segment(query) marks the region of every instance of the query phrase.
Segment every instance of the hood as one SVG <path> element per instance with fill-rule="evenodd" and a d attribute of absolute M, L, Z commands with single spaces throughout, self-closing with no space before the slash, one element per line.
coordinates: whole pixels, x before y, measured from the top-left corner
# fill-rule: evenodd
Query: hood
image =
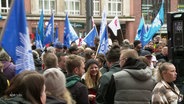
<path fill-rule="evenodd" d="M 71 76 L 66 78 L 66 87 L 69 88 L 74 86 L 77 82 L 81 81 L 81 78 L 79 76 L 75 75 Z"/>
<path fill-rule="evenodd" d="M 129 69 L 124 69 L 124 71 L 127 71 L 130 75 L 136 79 L 143 81 L 150 79 L 152 76 L 152 70 L 148 67 L 144 68 L 146 69 L 135 70 Z"/>

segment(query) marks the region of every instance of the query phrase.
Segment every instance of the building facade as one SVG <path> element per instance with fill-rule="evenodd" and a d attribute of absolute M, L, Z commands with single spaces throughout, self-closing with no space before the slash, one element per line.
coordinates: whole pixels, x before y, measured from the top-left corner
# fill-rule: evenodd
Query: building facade
<path fill-rule="evenodd" d="M 107 11 L 107 23 L 111 22 L 112 19 L 117 15 L 119 19 L 121 25 L 121 29 L 118 33 L 118 36 L 123 39 L 124 38 L 129 39 L 132 43 L 134 40 L 142 13 L 143 13 L 147 24 L 149 24 L 151 20 L 159 10 L 159 6 L 155 6 L 154 4 L 162 3 L 161 2 L 161 0 L 91 0 L 93 4 L 90 5 L 93 7 L 93 18 L 99 32 L 99 30 L 101 22 L 101 15 L 104 10 Z M 64 22 L 66 14 L 67 13 L 68 13 L 69 19 L 72 25 L 79 36 L 85 36 L 86 34 L 86 27 L 88 23 L 86 23 L 86 2 L 89 2 L 89 0 L 25 0 L 25 4 L 27 20 L 30 34 L 35 34 L 35 31 L 38 25 L 38 23 L 42 9 L 43 9 L 44 13 L 44 25 L 45 29 L 47 25 L 51 15 L 52 10 L 54 13 L 54 21 L 55 27 L 59 27 L 59 40 L 63 43 Z M 5 24 L 12 0 L 0 0 L 0 11 L 2 16 L 2 20 L 0 22 L 0 31 L 1 31 Z M 183 2 L 182 0 L 165 0 L 167 8 L 166 12 L 181 10 L 182 5 L 178 6 L 178 2 L 184 3 Z M 112 36 L 113 40 L 114 39 L 119 39 L 119 37 Z M 112 32 L 109 28 L 109 33 L 112 35 Z M 165 29 L 161 28 L 165 31 L 166 27 L 165 25 Z"/>

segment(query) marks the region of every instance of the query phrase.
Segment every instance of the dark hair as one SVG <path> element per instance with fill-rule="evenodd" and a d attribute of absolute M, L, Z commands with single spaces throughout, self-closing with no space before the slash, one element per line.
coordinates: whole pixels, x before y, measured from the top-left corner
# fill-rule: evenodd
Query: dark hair
<path fill-rule="evenodd" d="M 113 47 L 107 52 L 106 57 L 108 62 L 114 62 L 119 61 L 120 53 L 120 47 L 117 45 L 113 45 L 115 46 L 111 46 Z"/>
<path fill-rule="evenodd" d="M 135 47 L 142 42 L 139 40 L 135 40 L 133 44 L 134 44 L 134 48 Z"/>
<path fill-rule="evenodd" d="M 42 104 L 41 100 L 40 98 L 43 90 L 44 82 L 45 84 L 44 79 L 44 77 L 42 75 L 35 71 L 29 71 L 27 70 L 17 75 L 11 80 L 9 88 L 5 91 L 5 95 L 7 95 L 9 97 L 16 96 L 20 96 L 20 95 L 25 99 L 29 101 L 34 104 Z"/>

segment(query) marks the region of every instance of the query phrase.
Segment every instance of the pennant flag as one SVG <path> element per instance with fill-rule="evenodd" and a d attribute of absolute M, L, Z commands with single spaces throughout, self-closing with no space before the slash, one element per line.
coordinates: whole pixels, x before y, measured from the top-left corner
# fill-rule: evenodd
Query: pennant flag
<path fill-rule="evenodd" d="M 78 36 L 70 23 L 69 19 L 68 18 L 68 14 L 66 14 L 65 22 L 64 31 L 64 47 L 65 45 L 68 49 L 70 46 L 71 42 L 72 42 L 78 39 Z"/>
<path fill-rule="evenodd" d="M 101 36 L 100 43 L 98 49 L 98 53 L 100 53 L 104 54 L 109 50 L 108 45 L 109 47 L 108 40 L 108 34 L 107 27 L 105 27 L 103 32 Z"/>
<path fill-rule="evenodd" d="M 54 30 L 54 17 L 53 12 L 51 16 L 51 17 L 47 26 L 46 29 L 45 35 L 43 43 L 44 46 L 49 43 L 52 43 L 53 42 Z"/>
<path fill-rule="evenodd" d="M 42 43 L 41 42 L 40 35 L 38 33 L 38 29 L 36 29 L 36 37 L 35 41 L 36 49 L 43 49 Z"/>
<path fill-rule="evenodd" d="M 39 33 L 42 44 L 43 44 L 44 36 L 44 18 L 43 9 L 42 9 L 39 22 L 38 25 L 38 33 Z"/>
<path fill-rule="evenodd" d="M 137 34 L 135 38 L 135 40 L 140 40 L 142 44 L 144 43 L 143 38 L 146 33 L 145 25 L 144 18 L 142 15 L 142 19 L 141 17 L 140 22 L 137 30 Z"/>
<path fill-rule="evenodd" d="M 108 26 L 109 26 L 110 30 L 111 29 L 115 36 L 117 36 L 117 30 L 121 29 L 119 21 L 118 16 L 114 16 L 116 17 L 110 22 Z"/>
<path fill-rule="evenodd" d="M 58 27 L 56 27 L 54 39 L 54 43 L 57 43 L 59 41 L 58 36 Z"/>
<path fill-rule="evenodd" d="M 162 4 L 159 11 L 152 24 L 151 25 L 151 26 L 148 31 L 143 38 L 143 42 L 144 40 L 143 45 L 144 46 L 149 43 L 149 42 L 158 30 L 160 29 L 164 22 L 164 0 L 162 0 Z"/>
<path fill-rule="evenodd" d="M 95 37 L 99 36 L 98 35 L 98 33 L 96 27 L 97 26 L 94 26 L 91 31 L 87 34 L 83 41 L 88 45 L 86 46 L 93 47 L 95 46 L 94 41 Z"/>
<path fill-rule="evenodd" d="M 31 48 L 31 44 L 29 35 L 27 23 L 26 18 L 24 3 L 24 0 L 14 0 L 10 11 L 9 14 L 6 24 L 1 35 L 1 45 L 8 54 L 9 54 L 16 66 L 16 75 L 24 70 L 33 70 L 35 69 L 32 52 Z"/>

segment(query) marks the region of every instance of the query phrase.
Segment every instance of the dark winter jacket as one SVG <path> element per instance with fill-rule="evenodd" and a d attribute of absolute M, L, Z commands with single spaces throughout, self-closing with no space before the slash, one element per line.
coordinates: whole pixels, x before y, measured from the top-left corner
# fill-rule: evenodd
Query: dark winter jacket
<path fill-rule="evenodd" d="M 0 104 L 32 104 L 32 103 L 26 100 L 21 96 L 17 96 L 15 97 L 9 98 L 1 97 L 0 100 Z"/>
<path fill-rule="evenodd" d="M 112 75 L 115 73 L 120 71 L 121 70 L 120 66 L 118 62 L 117 62 L 113 64 L 110 69 L 109 72 L 104 73 L 101 77 L 99 81 L 99 84 L 97 89 L 96 102 L 98 104 L 104 104 L 105 100 L 105 94 L 109 85 L 110 80 Z"/>
<path fill-rule="evenodd" d="M 67 88 L 70 92 L 73 98 L 76 102 L 76 104 L 89 104 L 88 95 L 88 90 L 86 86 L 82 83 L 80 77 L 76 75 L 71 75 L 73 76 L 68 76 L 66 80 L 67 80 L 66 86 Z"/>

